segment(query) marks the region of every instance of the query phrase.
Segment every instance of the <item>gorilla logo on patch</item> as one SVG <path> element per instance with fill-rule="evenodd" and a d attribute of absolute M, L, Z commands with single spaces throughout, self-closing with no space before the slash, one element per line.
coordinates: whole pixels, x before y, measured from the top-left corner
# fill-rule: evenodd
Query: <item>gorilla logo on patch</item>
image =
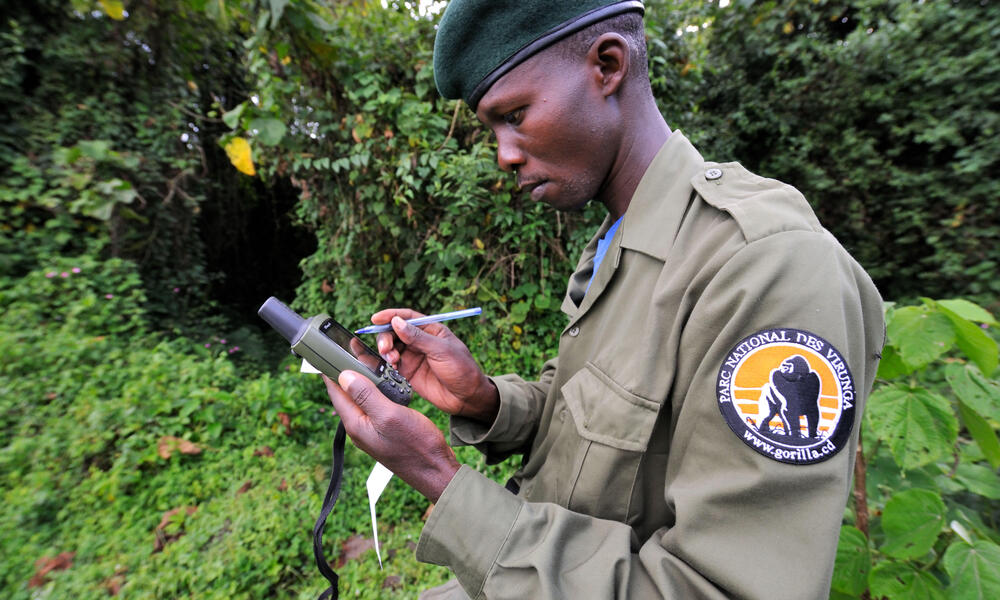
<path fill-rule="evenodd" d="M 830 458 L 845 445 L 850 435 L 854 418 L 855 391 L 852 376 L 842 355 L 825 340 L 809 332 L 795 329 L 773 329 L 758 332 L 741 340 L 727 355 L 720 368 L 717 384 L 717 395 L 720 409 L 729 426 L 746 445 L 758 452 L 778 461 L 794 464 L 810 464 Z"/>
<path fill-rule="evenodd" d="M 772 370 L 769 386 L 764 392 L 770 411 L 767 417 L 758 424 L 758 430 L 768 426 L 774 416 L 780 417 L 784 434 L 801 438 L 800 418 L 804 416 L 807 420 L 809 437 L 815 438 L 817 433 L 819 414 L 820 379 L 816 372 L 811 370 L 805 358 L 800 355 L 795 355 L 782 362 L 779 368 Z"/>

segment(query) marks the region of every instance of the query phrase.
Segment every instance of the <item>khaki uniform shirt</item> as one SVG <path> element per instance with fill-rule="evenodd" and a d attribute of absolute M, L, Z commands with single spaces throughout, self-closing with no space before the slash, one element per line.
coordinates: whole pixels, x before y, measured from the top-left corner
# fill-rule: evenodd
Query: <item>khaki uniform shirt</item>
<path fill-rule="evenodd" d="M 849 492 L 863 404 L 871 388 L 884 338 L 883 307 L 871 279 L 818 221 L 801 194 L 789 186 L 750 174 L 737 163 L 706 163 L 682 134 L 674 132 L 648 167 L 586 295 L 596 242 L 612 225 L 610 216 L 585 249 L 561 308 L 569 317 L 560 339 L 558 358 L 545 364 L 538 382 L 509 375 L 495 378 L 502 404 L 492 427 L 456 417 L 452 421 L 453 443 L 477 445 L 491 462 L 524 452 L 517 495 L 464 465 L 447 487 L 422 531 L 416 558 L 451 568 L 460 584 L 431 597 L 503 599 L 719 598 L 808 599 L 828 596 L 841 519 Z M 781 439 L 783 414 L 809 434 L 808 419 L 794 414 L 794 397 L 764 379 L 748 384 L 752 348 L 767 347 L 786 352 L 795 337 L 823 375 L 820 426 L 830 430 L 839 414 L 839 435 L 801 454 L 768 444 Z M 763 413 L 782 404 L 789 410 L 769 415 L 771 438 L 756 435 Z M 830 357 L 823 369 L 813 354 Z M 735 374 L 743 368 L 743 389 Z"/>

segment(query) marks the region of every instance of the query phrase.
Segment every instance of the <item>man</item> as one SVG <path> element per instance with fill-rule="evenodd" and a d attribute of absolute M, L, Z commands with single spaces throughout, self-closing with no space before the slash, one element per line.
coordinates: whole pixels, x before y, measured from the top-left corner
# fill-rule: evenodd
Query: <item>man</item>
<path fill-rule="evenodd" d="M 404 308 L 380 311 L 371 320 L 394 328 L 378 338 L 379 351 L 399 367 L 419 394 L 450 415 L 453 442 L 476 445 L 491 462 L 522 453 L 524 462 L 508 489 L 457 463 L 440 430 L 417 412 L 390 403 L 365 378 L 346 372 L 327 389 L 353 441 L 436 504 L 417 545 L 417 559 L 450 567 L 457 579 L 423 598 L 824 598 L 828 594 L 840 524 L 849 489 L 862 405 L 873 381 L 884 332 L 881 301 L 869 277 L 819 223 L 801 195 L 791 187 L 750 174 L 736 163 L 706 163 L 680 132 L 672 132 L 656 108 L 647 77 L 640 1 L 453 0 L 442 19 L 435 44 L 435 78 L 446 97 L 462 97 L 497 137 L 499 163 L 533 199 L 561 209 L 577 209 L 592 198 L 607 206 L 609 215 L 581 256 L 561 308 L 569 318 L 559 343 L 559 357 L 545 364 L 538 381 L 484 375 L 465 346 L 441 324 L 415 328 L 402 321 L 418 314 Z M 817 420 L 784 411 L 787 427 L 770 410 L 771 373 L 794 356 L 820 381 Z"/>

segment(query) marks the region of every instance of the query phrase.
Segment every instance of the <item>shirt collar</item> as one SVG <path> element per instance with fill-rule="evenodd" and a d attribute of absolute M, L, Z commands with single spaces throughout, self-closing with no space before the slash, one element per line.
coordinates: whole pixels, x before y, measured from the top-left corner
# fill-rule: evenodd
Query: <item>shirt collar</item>
<path fill-rule="evenodd" d="M 647 168 L 636 189 L 624 216 L 621 247 L 640 252 L 662 260 L 666 259 L 694 191 L 690 182 L 691 178 L 703 169 L 704 160 L 687 138 L 679 131 L 673 131 Z"/>

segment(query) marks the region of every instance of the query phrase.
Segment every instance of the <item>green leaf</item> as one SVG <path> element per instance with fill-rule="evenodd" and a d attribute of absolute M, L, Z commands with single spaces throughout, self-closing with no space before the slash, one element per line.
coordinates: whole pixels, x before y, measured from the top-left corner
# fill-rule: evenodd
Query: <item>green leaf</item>
<path fill-rule="evenodd" d="M 1000 597 L 1000 546 L 988 541 L 980 540 L 971 545 L 963 541 L 952 544 L 945 553 L 943 559 L 944 568 L 951 577 L 951 583 L 948 589 L 949 597 L 955 600 L 990 600 Z"/>
<path fill-rule="evenodd" d="M 887 442 L 897 464 L 905 470 L 910 470 L 930 463 L 948 454 L 957 437 L 958 423 L 950 404 L 944 397 L 919 387 L 891 385 L 878 389 L 869 399 L 868 418 L 877 437 Z"/>
<path fill-rule="evenodd" d="M 983 417 L 959 400 L 958 404 L 960 417 L 967 430 L 976 442 L 983 454 L 994 469 L 1000 468 L 1000 441 L 990 425 Z"/>
<path fill-rule="evenodd" d="M 270 26 L 273 30 L 278 24 L 285 8 L 288 4 L 290 0 L 270 0 L 271 14 L 271 24 Z"/>
<path fill-rule="evenodd" d="M 530 310 L 530 305 L 524 301 L 518 301 L 512 305 L 510 312 L 510 320 L 514 323 L 520 323 L 524 322 Z"/>
<path fill-rule="evenodd" d="M 111 149 L 111 142 L 104 140 L 82 140 L 77 145 L 82 155 L 92 158 L 97 161 L 102 161 L 108 158 L 113 153 Z"/>
<path fill-rule="evenodd" d="M 947 316 L 926 306 L 910 306 L 894 310 L 887 326 L 888 339 L 897 349 L 903 361 L 910 365 L 918 368 L 927 364 L 938 358 L 954 345 L 956 336 L 954 328 Z"/>
<path fill-rule="evenodd" d="M 238 124 L 240 116 L 245 108 L 246 104 L 245 102 L 239 104 L 231 110 L 224 113 L 221 118 L 226 125 L 232 129 L 236 128 Z"/>
<path fill-rule="evenodd" d="M 883 350 L 882 357 L 878 365 L 877 377 L 881 379 L 893 379 L 913 372 L 915 368 L 908 365 L 904 362 L 897 351 L 894 346 L 888 345 Z"/>
<path fill-rule="evenodd" d="M 956 313 L 943 306 L 939 306 L 939 310 L 952 321 L 957 338 L 956 342 L 965 355 L 975 362 L 982 372 L 988 375 L 993 373 L 997 367 L 1000 349 L 995 341 L 981 328 L 971 321 L 962 317 Z"/>
<path fill-rule="evenodd" d="M 938 493 L 924 489 L 911 489 L 894 494 L 886 504 L 882 517 L 882 527 L 886 535 L 886 542 L 879 548 L 885 554 L 899 558 L 918 558 L 928 553 L 936 541 L 945 524 L 946 508 L 943 501 Z"/>
<path fill-rule="evenodd" d="M 287 129 L 284 123 L 276 119 L 270 118 L 255 118 L 249 124 L 249 130 L 256 130 L 256 138 L 266 145 L 271 146 L 277 145 L 285 135 Z"/>
<path fill-rule="evenodd" d="M 975 494 L 993 500 L 1000 500 L 1000 477 L 995 470 L 979 464 L 973 464 L 963 463 L 956 468 L 955 477 L 966 489 Z"/>
<path fill-rule="evenodd" d="M 861 594 L 868 586 L 868 574 L 871 568 L 871 561 L 868 540 L 861 531 L 852 526 L 844 525 L 841 529 L 837 550 L 835 568 L 832 583 L 832 589 L 856 596 Z"/>
<path fill-rule="evenodd" d="M 989 324 L 990 326 L 1000 327 L 1000 323 L 996 321 L 992 314 L 978 305 L 969 301 L 961 299 L 952 299 L 950 300 L 936 300 L 937 304 L 956 314 L 962 318 L 972 321 Z"/>
<path fill-rule="evenodd" d="M 981 416 L 995 418 L 1000 415 L 1000 386 L 983 376 L 972 367 L 954 364 L 948 366 L 945 371 L 946 378 L 958 399 Z"/>
<path fill-rule="evenodd" d="M 330 32 L 335 31 L 335 26 L 330 23 L 318 14 L 310 12 L 306 16 L 309 22 L 316 28 L 324 32 Z"/>
<path fill-rule="evenodd" d="M 948 599 L 940 582 L 929 573 L 917 570 L 907 563 L 895 562 L 881 562 L 871 572 L 869 579 L 871 596 L 875 598 L 886 598 L 890 600 L 944 600 Z"/>

